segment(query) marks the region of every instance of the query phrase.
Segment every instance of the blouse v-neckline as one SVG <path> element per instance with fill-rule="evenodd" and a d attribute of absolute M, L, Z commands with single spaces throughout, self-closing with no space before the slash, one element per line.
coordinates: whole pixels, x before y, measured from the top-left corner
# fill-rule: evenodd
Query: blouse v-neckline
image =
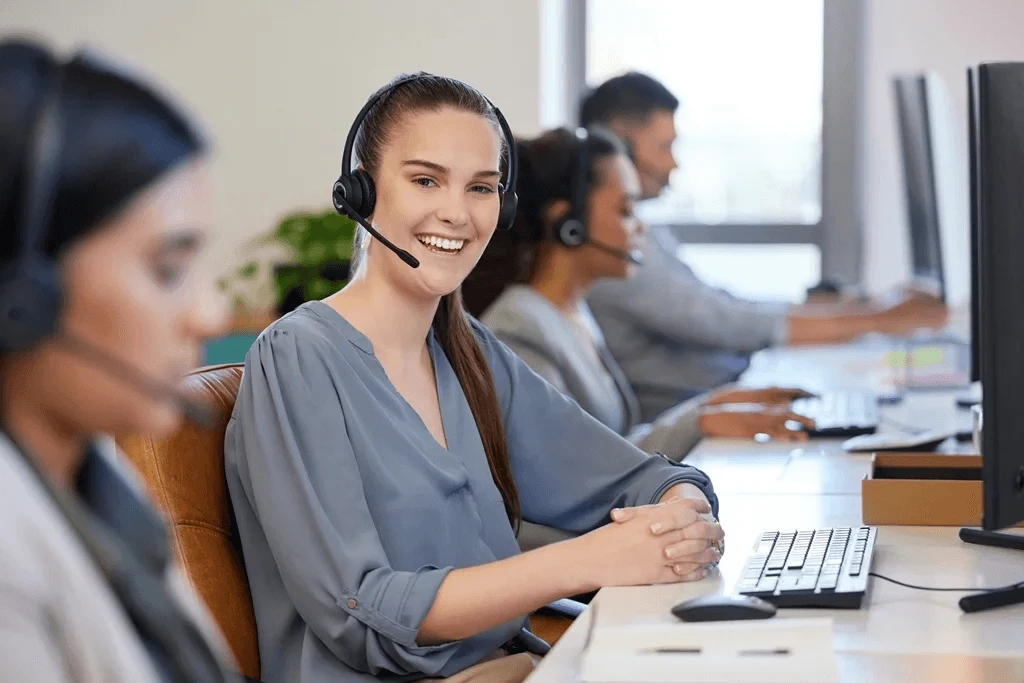
<path fill-rule="evenodd" d="M 420 414 L 397 388 L 376 355 L 371 340 L 353 325 L 335 309 L 322 301 L 314 301 L 304 304 L 320 314 L 326 313 L 326 318 L 336 323 L 339 330 L 348 341 L 361 351 L 372 358 L 380 370 L 386 382 L 388 389 L 415 418 L 429 442 L 446 453 L 452 453 L 452 435 L 448 427 L 455 422 L 446 412 L 450 404 L 453 409 L 455 404 L 449 394 L 449 381 L 441 379 L 443 369 L 450 366 L 445 355 L 438 345 L 432 327 L 428 332 L 426 343 L 431 360 L 442 431 L 445 443 L 438 441 Z"/>

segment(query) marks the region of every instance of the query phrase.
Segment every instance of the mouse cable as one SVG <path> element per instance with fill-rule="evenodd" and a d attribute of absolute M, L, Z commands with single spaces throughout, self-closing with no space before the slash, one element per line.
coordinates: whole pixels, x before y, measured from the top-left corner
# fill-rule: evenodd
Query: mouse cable
<path fill-rule="evenodd" d="M 999 587 L 970 587 L 966 588 L 950 587 L 930 587 L 911 584 L 907 583 L 873 572 L 869 572 L 869 576 L 889 582 L 909 589 L 926 591 L 943 592 L 973 592 L 982 593 L 1006 591 L 1024 586 L 1024 581 Z"/>

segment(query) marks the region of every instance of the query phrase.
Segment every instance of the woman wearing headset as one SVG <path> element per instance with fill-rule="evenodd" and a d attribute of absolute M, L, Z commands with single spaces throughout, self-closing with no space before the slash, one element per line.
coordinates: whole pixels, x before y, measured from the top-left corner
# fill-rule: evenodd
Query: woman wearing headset
<path fill-rule="evenodd" d="M 501 254 L 488 254 L 492 266 L 495 258 L 515 260 L 526 284 L 509 285 L 480 320 L 539 374 L 576 401 L 601 422 L 647 452 L 659 452 L 674 460 L 681 460 L 703 436 L 751 438 L 762 433 L 785 440 L 806 440 L 806 433 L 789 429 L 791 423 L 813 426 L 813 422 L 791 412 L 786 404 L 805 392 L 782 389 L 745 390 L 725 387 L 669 409 L 650 424 L 640 424 L 638 400 L 621 369 L 604 344 L 603 336 L 584 299 L 593 283 L 602 278 L 625 278 L 642 265 L 639 255 L 643 231 L 632 207 L 640 192 L 638 176 L 623 145 L 608 132 L 579 130 L 576 134 L 564 129 L 551 131 L 533 140 L 519 143 L 521 166 L 518 182 L 519 210 L 509 246 L 492 243 L 489 249 L 504 247 Z"/>
<path fill-rule="evenodd" d="M 462 681 L 522 681 L 533 666 L 528 653 L 510 654 L 528 613 L 554 600 L 603 587 L 701 579 L 721 554 L 722 529 L 710 516 L 718 504 L 707 476 L 696 469 L 643 453 L 593 419 L 536 374 L 463 311 L 459 289 L 499 223 L 507 227 L 514 212 L 514 160 L 500 113 L 476 90 L 451 79 L 422 74 L 393 82 L 371 98 L 349 135 L 361 168 L 349 174 L 347 156 L 335 195 L 336 205 L 357 216 L 390 244 L 361 237 L 353 277 L 341 293 L 305 305 L 268 329 L 249 352 L 240 392 L 226 437 L 226 471 L 255 606 L 263 674 L 268 683 L 444 678 Z M 520 555 L 514 530 L 524 519 L 583 535 Z"/>
<path fill-rule="evenodd" d="M 169 540 L 159 517 L 146 503 L 135 480 L 118 465 L 106 435 L 170 432 L 182 418 L 175 388 L 183 374 L 197 363 L 201 340 L 222 326 L 223 312 L 209 283 L 197 278 L 193 264 L 209 225 L 208 188 L 200 163 L 205 148 L 185 118 L 145 86 L 84 56 L 62 64 L 40 47 L 24 42 L 0 42 L 0 431 L 0 677 L 6 683 L 206 683 L 226 680 L 194 617 L 201 612 L 170 565 Z"/>

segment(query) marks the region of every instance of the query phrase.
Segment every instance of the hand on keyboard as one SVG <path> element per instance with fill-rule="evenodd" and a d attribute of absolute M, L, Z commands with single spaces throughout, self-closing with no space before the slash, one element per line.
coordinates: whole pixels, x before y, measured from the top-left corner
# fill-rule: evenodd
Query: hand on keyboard
<path fill-rule="evenodd" d="M 806 441 L 808 437 L 806 431 L 815 427 L 814 419 L 796 413 L 784 406 L 766 406 L 758 404 L 726 404 L 705 407 L 698 420 L 699 429 L 704 436 L 714 437 L 751 439 L 763 433 L 773 439 L 791 442 L 799 442 Z"/>
<path fill-rule="evenodd" d="M 725 387 L 712 392 L 704 405 L 741 404 L 787 405 L 794 400 L 802 398 L 809 398 L 814 395 L 801 389 L 776 387 L 750 389 L 735 387 Z"/>

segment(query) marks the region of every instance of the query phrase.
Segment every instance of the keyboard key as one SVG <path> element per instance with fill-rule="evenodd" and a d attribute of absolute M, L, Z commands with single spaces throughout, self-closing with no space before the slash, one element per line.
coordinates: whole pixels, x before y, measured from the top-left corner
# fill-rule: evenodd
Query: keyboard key
<path fill-rule="evenodd" d="M 818 581 L 818 576 L 801 576 L 798 582 L 797 587 L 798 590 L 814 590 Z"/>
<path fill-rule="evenodd" d="M 775 592 L 779 580 L 777 577 L 764 577 L 758 582 L 756 589 L 759 592 Z"/>
<path fill-rule="evenodd" d="M 821 590 L 835 590 L 838 583 L 838 578 L 834 576 L 823 576 L 818 580 L 817 588 Z"/>
<path fill-rule="evenodd" d="M 796 590 L 801 577 L 797 576 L 787 576 L 779 578 L 778 582 L 778 591 L 789 591 Z"/>

